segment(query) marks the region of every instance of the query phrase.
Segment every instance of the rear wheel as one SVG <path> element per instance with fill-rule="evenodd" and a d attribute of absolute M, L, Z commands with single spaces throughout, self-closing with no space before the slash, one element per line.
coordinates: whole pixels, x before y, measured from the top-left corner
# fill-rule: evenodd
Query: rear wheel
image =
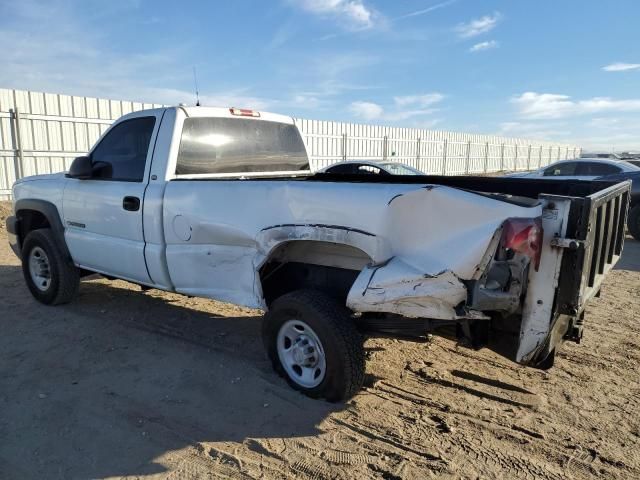
<path fill-rule="evenodd" d="M 267 352 L 275 370 L 294 388 L 313 398 L 325 398 L 330 401 L 343 401 L 355 395 L 361 388 L 364 380 L 365 366 L 363 339 L 351 318 L 348 310 L 334 299 L 320 292 L 309 290 L 300 290 L 283 295 L 273 302 L 269 311 L 265 316 L 263 327 L 263 338 Z"/>
<path fill-rule="evenodd" d="M 640 204 L 632 207 L 629 213 L 627 222 L 627 226 L 629 231 L 635 240 L 640 241 Z"/>
<path fill-rule="evenodd" d="M 38 229 L 30 232 L 25 238 L 21 253 L 23 274 L 28 287 L 34 297 L 39 301 L 45 304 L 52 305 L 67 303 L 72 300 L 78 291 L 79 281 L 79 271 L 70 260 L 66 259 L 58 245 L 50 229 Z"/>

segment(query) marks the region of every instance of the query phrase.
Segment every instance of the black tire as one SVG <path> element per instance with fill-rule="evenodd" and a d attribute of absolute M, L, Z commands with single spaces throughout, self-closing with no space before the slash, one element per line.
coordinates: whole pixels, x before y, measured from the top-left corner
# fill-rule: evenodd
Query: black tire
<path fill-rule="evenodd" d="M 627 224 L 628 229 L 630 233 L 634 239 L 640 241 L 640 204 L 639 204 L 632 207 L 628 215 Z"/>
<path fill-rule="evenodd" d="M 60 249 L 50 229 L 46 228 L 34 230 L 28 233 L 23 243 L 21 254 L 23 275 L 30 291 L 35 298 L 42 303 L 49 305 L 56 305 L 70 302 L 77 293 L 80 279 L 79 271 Z M 48 260 L 48 270 L 50 274 L 50 280 L 47 286 L 40 288 L 35 284 L 30 272 L 29 261 L 32 251 L 37 248 L 43 250 Z"/>
<path fill-rule="evenodd" d="M 265 348 L 275 370 L 295 389 L 312 398 L 324 398 L 329 401 L 336 402 L 348 400 L 362 388 L 365 372 L 364 340 L 352 320 L 348 309 L 332 298 L 320 292 L 311 290 L 300 290 L 283 295 L 274 301 L 264 319 L 262 333 Z M 314 331 L 322 345 L 326 361 L 326 369 L 324 378 L 320 384 L 312 388 L 307 388 L 301 385 L 287 373 L 279 358 L 277 340 L 280 329 L 288 320 L 302 320 Z"/>

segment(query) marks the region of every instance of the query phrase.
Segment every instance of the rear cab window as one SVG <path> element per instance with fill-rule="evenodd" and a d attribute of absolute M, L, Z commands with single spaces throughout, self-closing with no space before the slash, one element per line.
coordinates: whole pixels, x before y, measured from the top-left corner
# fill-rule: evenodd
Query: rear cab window
<path fill-rule="evenodd" d="M 271 172 L 295 172 L 309 170 L 309 162 L 303 141 L 297 128 L 292 124 L 262 120 L 216 117 L 191 117 L 184 120 L 176 167 L 175 175 L 252 173 Z"/>

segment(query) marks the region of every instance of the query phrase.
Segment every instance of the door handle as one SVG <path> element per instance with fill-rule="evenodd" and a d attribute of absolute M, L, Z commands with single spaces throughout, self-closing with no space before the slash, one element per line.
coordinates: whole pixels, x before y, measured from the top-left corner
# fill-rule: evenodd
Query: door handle
<path fill-rule="evenodd" d="M 138 211 L 140 207 L 140 200 L 138 197 L 132 196 L 125 196 L 123 200 L 123 209 L 129 211 Z"/>

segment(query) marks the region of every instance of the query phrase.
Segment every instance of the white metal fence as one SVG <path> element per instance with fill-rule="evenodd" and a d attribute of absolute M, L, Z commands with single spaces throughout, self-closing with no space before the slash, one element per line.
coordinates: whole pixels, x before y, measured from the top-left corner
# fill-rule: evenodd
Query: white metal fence
<path fill-rule="evenodd" d="M 312 169 L 317 169 L 345 159 L 361 159 L 396 161 L 411 165 L 427 173 L 444 174 L 482 173 L 506 170 L 525 170 L 537 168 L 559 159 L 566 159 L 578 157 L 581 151 L 577 146 L 514 138 L 449 132 L 300 119 L 295 119 L 310 152 Z M 132 111 L 161 106 L 154 104 L 18 90 L 0 89 L 0 200 L 10 198 L 11 186 L 16 179 L 25 176 L 67 170 L 74 157 L 84 154 L 116 118 Z"/>
<path fill-rule="evenodd" d="M 469 174 L 537 169 L 554 161 L 579 157 L 581 149 L 573 145 L 534 141 L 527 139 L 420 129 L 391 127 L 300 119 L 295 119 L 296 123 L 301 130 L 311 156 L 312 166 L 317 169 L 342 160 L 372 159 L 378 161 L 396 161 L 410 165 L 426 173 L 450 175 Z"/>

